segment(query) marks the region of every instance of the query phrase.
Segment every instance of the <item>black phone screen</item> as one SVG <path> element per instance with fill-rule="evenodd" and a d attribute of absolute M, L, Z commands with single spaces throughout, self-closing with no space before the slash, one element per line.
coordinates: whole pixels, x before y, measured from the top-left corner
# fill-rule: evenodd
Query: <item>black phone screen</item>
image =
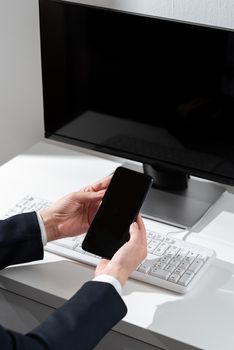
<path fill-rule="evenodd" d="M 82 245 L 83 249 L 97 255 L 110 259 L 114 254 L 123 244 L 129 240 L 129 228 L 139 212 L 148 191 L 152 184 L 153 180 L 149 175 L 144 174 L 122 167 L 118 167 L 114 173 L 102 201 L 86 235 Z"/>

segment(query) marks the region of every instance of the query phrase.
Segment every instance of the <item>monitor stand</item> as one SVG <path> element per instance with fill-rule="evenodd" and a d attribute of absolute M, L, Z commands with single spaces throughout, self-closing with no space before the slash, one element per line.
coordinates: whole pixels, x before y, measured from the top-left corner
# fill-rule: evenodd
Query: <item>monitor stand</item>
<path fill-rule="evenodd" d="M 225 190 L 225 188 L 215 183 L 207 181 L 203 181 L 195 178 L 189 178 L 186 186 L 183 184 L 184 189 L 180 190 L 163 190 L 158 188 L 152 187 L 147 196 L 141 210 L 142 216 L 151 219 L 183 228 L 192 228 L 202 217 L 207 211 L 221 195 Z M 149 171 L 144 167 L 144 171 L 149 173 Z"/>

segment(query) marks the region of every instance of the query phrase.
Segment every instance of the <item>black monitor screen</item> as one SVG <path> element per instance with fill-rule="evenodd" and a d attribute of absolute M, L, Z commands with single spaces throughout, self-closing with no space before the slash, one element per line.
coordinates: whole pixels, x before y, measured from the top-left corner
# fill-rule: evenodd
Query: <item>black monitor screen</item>
<path fill-rule="evenodd" d="M 130 13 L 61 1 L 40 0 L 40 18 L 44 104 L 45 128 L 45 136 L 141 162 L 156 167 L 181 172 L 227 184 L 234 184 L 234 141 L 232 123 L 234 116 L 234 31 Z"/>

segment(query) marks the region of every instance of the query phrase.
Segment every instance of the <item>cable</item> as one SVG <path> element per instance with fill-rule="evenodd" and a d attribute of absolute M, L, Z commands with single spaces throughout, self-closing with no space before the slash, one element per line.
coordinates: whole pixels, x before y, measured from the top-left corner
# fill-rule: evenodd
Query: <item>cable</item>
<path fill-rule="evenodd" d="M 187 240 L 186 239 L 191 232 L 190 230 L 186 228 L 186 229 L 181 230 L 177 231 L 171 231 L 167 232 L 166 236 L 171 235 L 177 234 L 176 235 L 184 233 L 183 234 L 185 235 L 182 235 L 181 239 L 183 240 Z"/>

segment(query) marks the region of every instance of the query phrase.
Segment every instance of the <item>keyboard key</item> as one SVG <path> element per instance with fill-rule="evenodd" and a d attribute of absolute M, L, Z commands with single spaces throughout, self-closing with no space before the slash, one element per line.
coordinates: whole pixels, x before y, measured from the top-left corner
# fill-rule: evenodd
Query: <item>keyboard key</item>
<path fill-rule="evenodd" d="M 197 273 L 203 265 L 204 264 L 204 260 L 202 259 L 198 258 L 190 265 L 189 270 L 189 271 L 193 271 L 191 272 Z"/>
<path fill-rule="evenodd" d="M 195 274 L 192 272 L 190 271 L 186 271 L 188 272 L 185 272 L 179 280 L 178 283 L 179 284 L 183 286 L 187 286 L 190 281 L 191 281 Z"/>
<path fill-rule="evenodd" d="M 148 273 L 149 269 L 159 262 L 160 258 L 155 256 L 156 255 L 150 254 L 148 253 L 146 258 L 142 263 L 142 265 L 141 263 L 139 268 L 138 266 L 138 271 Z"/>
<path fill-rule="evenodd" d="M 180 279 L 180 275 L 176 274 L 177 273 L 173 273 L 169 276 L 168 281 L 175 283 L 178 283 L 176 282 Z"/>
<path fill-rule="evenodd" d="M 151 240 L 147 245 L 147 249 L 149 253 L 153 253 L 154 251 L 157 247 L 159 243 L 153 242 L 153 240 Z"/>
<path fill-rule="evenodd" d="M 154 251 L 154 253 L 155 255 L 162 256 L 169 247 L 170 245 L 166 243 L 162 242 Z"/>
<path fill-rule="evenodd" d="M 166 279 L 165 280 L 170 276 L 170 272 L 159 268 L 154 268 L 150 271 L 150 275 L 158 277 L 162 279 Z"/>
<path fill-rule="evenodd" d="M 175 269 L 176 267 L 173 265 L 169 264 L 164 268 L 167 272 L 168 270 L 171 274 Z"/>

